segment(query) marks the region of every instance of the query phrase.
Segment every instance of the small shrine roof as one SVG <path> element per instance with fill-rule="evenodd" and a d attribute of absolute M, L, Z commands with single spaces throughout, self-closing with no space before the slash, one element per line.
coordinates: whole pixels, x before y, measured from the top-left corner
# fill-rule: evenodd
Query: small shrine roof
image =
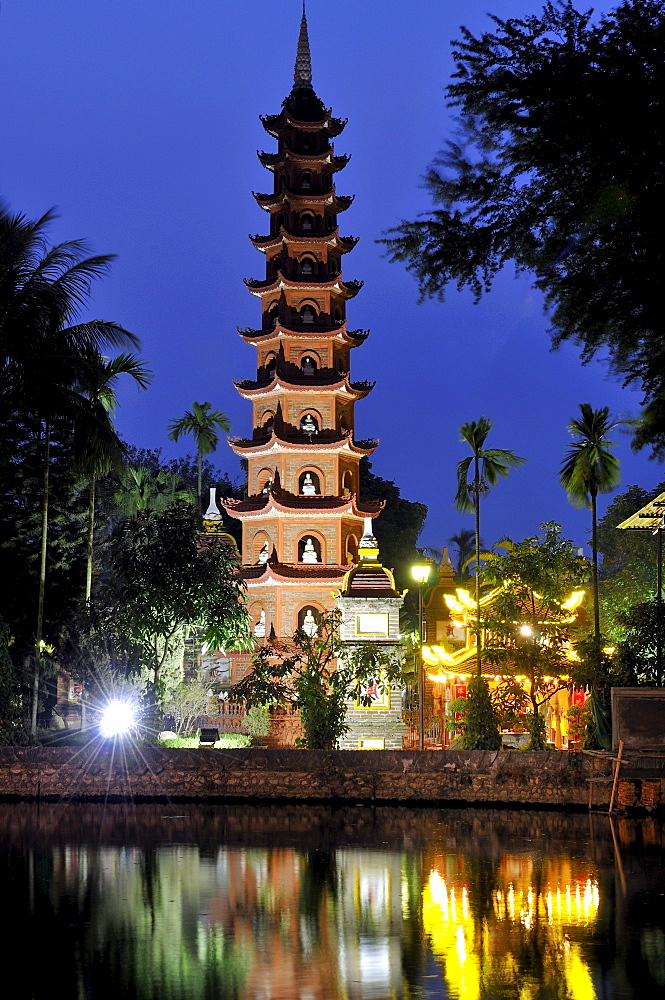
<path fill-rule="evenodd" d="M 390 570 L 383 567 L 379 561 L 377 548 L 376 553 L 376 560 L 364 558 L 346 574 L 341 590 L 341 596 L 354 598 L 373 597 L 397 597 L 401 596 L 395 585 L 393 574 Z"/>

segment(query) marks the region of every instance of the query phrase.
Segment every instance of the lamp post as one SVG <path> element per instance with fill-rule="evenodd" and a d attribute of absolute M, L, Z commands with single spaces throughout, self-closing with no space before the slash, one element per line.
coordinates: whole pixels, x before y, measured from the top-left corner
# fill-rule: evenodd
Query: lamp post
<path fill-rule="evenodd" d="M 419 600 L 419 631 L 418 654 L 418 683 L 419 705 L 419 749 L 424 751 L 424 709 L 425 689 L 422 648 L 423 642 L 423 589 L 429 577 L 430 569 L 430 564 L 422 563 L 412 567 L 412 576 L 418 584 Z"/>

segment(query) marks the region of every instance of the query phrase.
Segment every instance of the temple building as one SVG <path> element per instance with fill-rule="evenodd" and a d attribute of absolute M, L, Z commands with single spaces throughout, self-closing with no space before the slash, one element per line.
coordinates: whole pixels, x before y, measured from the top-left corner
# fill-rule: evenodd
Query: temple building
<path fill-rule="evenodd" d="M 255 637 L 289 638 L 297 627 L 313 628 L 322 611 L 334 607 L 334 597 L 357 558 L 365 521 L 379 514 L 383 504 L 359 500 L 359 461 L 376 449 L 377 440 L 359 441 L 354 438 L 354 405 L 371 391 L 373 383 L 351 381 L 350 351 L 363 343 L 369 332 L 347 328 L 346 305 L 362 288 L 362 282 L 342 278 L 342 261 L 358 240 L 339 234 L 338 215 L 350 206 L 354 198 L 336 193 L 336 177 L 350 157 L 336 154 L 333 142 L 346 123 L 332 115 L 313 90 L 307 22 L 303 11 L 292 89 L 278 114 L 261 118 L 265 130 L 277 143 L 277 151 L 258 153 L 260 162 L 272 176 L 272 191 L 253 195 L 268 217 L 267 234 L 250 237 L 255 249 L 265 256 L 265 278 L 245 280 L 249 291 L 261 301 L 260 327 L 238 330 L 247 345 L 256 349 L 256 377 L 234 383 L 238 391 L 252 406 L 252 436 L 229 439 L 234 452 L 247 462 L 248 499 L 223 501 L 226 512 L 242 521 L 241 569 L 247 585 L 247 604 Z"/>

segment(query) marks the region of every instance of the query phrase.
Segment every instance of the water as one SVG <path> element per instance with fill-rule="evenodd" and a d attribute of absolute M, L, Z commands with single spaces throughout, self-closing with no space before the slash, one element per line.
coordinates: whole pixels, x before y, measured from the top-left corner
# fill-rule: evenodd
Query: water
<path fill-rule="evenodd" d="M 366 808 L 145 805 L 135 806 L 1 804 L 0 809 L 0 898 L 3 908 L 2 954 L 5 983 L 10 979 L 12 1000 L 138 998 L 145 1000 L 392 1000 L 399 998 L 445 998 L 471 1000 L 616 1000 L 665 996 L 665 829 L 659 823 L 539 812 Z"/>

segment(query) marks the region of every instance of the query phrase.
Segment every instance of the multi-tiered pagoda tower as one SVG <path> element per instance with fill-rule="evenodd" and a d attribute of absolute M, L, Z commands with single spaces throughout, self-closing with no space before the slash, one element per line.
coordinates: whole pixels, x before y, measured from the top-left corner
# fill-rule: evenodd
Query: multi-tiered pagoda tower
<path fill-rule="evenodd" d="M 242 521 L 242 559 L 249 612 L 257 639 L 270 634 L 289 637 L 298 626 L 309 628 L 323 610 L 334 606 L 334 595 L 357 556 L 363 533 L 383 505 L 358 501 L 360 458 L 373 452 L 378 442 L 354 440 L 354 404 L 370 392 L 374 383 L 350 381 L 350 352 L 367 338 L 367 331 L 347 330 L 346 303 L 363 287 L 361 282 L 342 279 L 342 260 L 358 240 L 339 235 L 337 218 L 354 200 L 336 193 L 335 176 L 350 158 L 335 154 L 333 141 L 342 131 L 346 122 L 333 117 L 313 91 L 306 17 L 303 11 L 292 90 L 279 114 L 262 118 L 264 128 L 277 142 L 277 152 L 258 154 L 262 165 L 274 175 L 273 191 L 254 198 L 270 218 L 269 235 L 251 237 L 254 247 L 266 257 L 265 279 L 245 281 L 248 288 L 261 302 L 261 328 L 239 330 L 246 343 L 257 349 L 257 379 L 234 383 L 242 397 L 253 403 L 253 433 L 250 439 L 231 438 L 231 447 L 248 465 L 248 499 L 224 502 L 228 513 Z"/>

